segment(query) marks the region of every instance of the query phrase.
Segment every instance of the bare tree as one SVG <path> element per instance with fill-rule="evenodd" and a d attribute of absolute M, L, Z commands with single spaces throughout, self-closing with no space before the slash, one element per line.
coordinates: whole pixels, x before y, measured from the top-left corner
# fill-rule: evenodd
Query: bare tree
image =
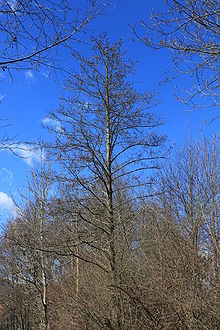
<path fill-rule="evenodd" d="M 49 283 L 52 279 L 52 271 L 55 260 L 54 253 L 50 253 L 48 245 L 52 240 L 52 231 L 48 230 L 50 226 L 49 207 L 49 198 L 52 198 L 51 191 L 51 168 L 46 166 L 43 161 L 39 171 L 32 171 L 32 176 L 30 181 L 28 181 L 28 189 L 29 195 L 24 198 L 24 206 L 17 208 L 17 216 L 7 231 L 6 237 L 12 248 L 16 251 L 14 255 L 15 275 L 17 283 L 23 287 L 29 293 L 34 290 L 38 304 L 38 316 L 35 315 L 35 321 L 39 327 L 46 330 L 51 328 L 51 317 L 49 317 L 48 301 L 49 301 L 48 293 Z"/>
<path fill-rule="evenodd" d="M 207 140 L 204 136 L 203 141 L 203 153 L 202 157 L 203 171 L 205 178 L 207 184 L 203 187 L 205 196 L 204 201 L 200 206 L 202 209 L 202 214 L 204 221 L 207 242 L 210 249 L 210 255 L 212 256 L 214 272 L 213 280 L 214 294 L 217 301 L 219 300 L 220 284 L 220 217 L 220 174 L 219 176 L 220 170 L 219 138 L 216 134 L 211 140 Z"/>
<path fill-rule="evenodd" d="M 76 47 L 86 30 L 88 23 L 102 12 L 107 5 L 107 2 L 103 2 L 99 0 L 80 1 L 80 4 L 74 4 L 70 1 L 61 0 L 57 1 L 43 0 L 5 0 L 0 2 L 0 13 L 1 17 L 0 28 L 1 35 L 0 50 L 0 69 L 3 71 L 8 71 L 12 78 L 11 70 L 32 69 L 36 70 L 43 65 L 48 72 L 55 71 L 55 72 L 70 73 L 67 67 L 64 67 L 63 57 L 70 51 L 70 55 Z M 12 137 L 2 134 L 0 141 L 0 149 L 8 149 L 17 155 L 22 148 L 19 144 L 14 142 Z M 5 121 L 0 117 L 0 124 L 5 127 Z"/>
<path fill-rule="evenodd" d="M 4 70 L 28 68 L 37 68 L 42 64 L 52 68 L 58 66 L 56 61 L 58 52 L 63 55 L 62 49 L 57 49 L 63 47 L 71 48 L 75 45 L 79 37 L 79 33 L 85 30 L 86 25 L 103 10 L 106 5 L 100 1 L 80 1 L 80 7 L 70 1 L 44 1 L 30 0 L 32 1 L 3 0 L 0 5 L 1 20 L 0 27 L 1 34 L 0 59 L 0 67 Z"/>
<path fill-rule="evenodd" d="M 87 198 L 79 198 L 79 202 L 83 209 L 79 215 L 81 220 L 90 230 L 84 240 L 91 252 L 92 259 L 88 260 L 98 265 L 107 276 L 111 295 L 109 313 L 103 326 L 116 329 L 120 329 L 122 325 L 119 297 L 116 288 L 119 284 L 120 262 L 116 243 L 119 238 L 117 212 L 119 206 L 115 199 L 118 181 L 127 178 L 127 187 L 135 189 L 141 186 L 144 181 L 149 181 L 144 171 L 158 168 L 158 160 L 163 157 L 160 149 L 166 137 L 159 136 L 155 131 L 163 122 L 149 110 L 152 105 L 152 94 L 137 92 L 128 79 L 133 70 L 133 66 L 128 62 L 124 61 L 124 54 L 121 41 L 113 44 L 105 37 L 93 40 L 93 53 L 89 58 L 79 57 L 81 64 L 81 70 L 74 80 L 68 79 L 66 86 L 66 94 L 63 98 L 63 103 L 59 109 L 51 113 L 50 117 L 56 125 L 48 128 L 55 134 L 55 143 L 47 146 L 52 155 L 59 161 L 62 169 L 59 179 L 69 184 L 77 185 L 79 190 L 79 196 Z M 145 176 L 146 180 L 140 181 L 141 176 Z M 100 253 L 92 254 L 92 250 Z M 94 208 L 93 204 L 99 206 Z"/>
<path fill-rule="evenodd" d="M 220 50 L 219 43 L 220 29 L 219 20 L 220 16 L 218 0 L 212 0 L 208 1 L 196 0 L 189 1 L 185 0 L 167 0 L 164 5 L 164 10 L 160 12 L 153 12 L 150 21 L 141 21 L 147 32 L 145 36 L 141 38 L 147 46 L 157 50 L 162 48 L 169 49 L 171 52 L 177 75 L 187 74 L 192 81 L 191 88 L 186 87 L 184 96 L 179 95 L 178 99 L 191 106 L 208 105 L 219 105 L 219 79 L 220 73 L 219 62 Z M 168 79 L 173 79 L 169 72 Z"/>
<path fill-rule="evenodd" d="M 181 285 L 189 285 L 191 289 L 187 299 L 184 301 L 182 306 L 187 316 L 185 320 L 189 327 L 194 327 L 199 324 L 202 326 L 215 327 L 219 320 L 219 264 L 219 161 L 218 138 L 214 137 L 208 141 L 204 137 L 200 143 L 191 141 L 177 152 L 175 157 L 168 165 L 163 174 L 162 184 L 164 192 L 166 204 L 166 208 L 172 210 L 172 223 L 177 223 L 183 236 L 186 240 L 184 250 L 187 255 L 187 260 L 186 260 L 188 272 L 185 277 L 186 282 Z M 211 313 L 207 313 L 207 317 L 205 317 L 205 310 L 210 309 Z M 206 292 L 205 299 L 203 293 Z"/>

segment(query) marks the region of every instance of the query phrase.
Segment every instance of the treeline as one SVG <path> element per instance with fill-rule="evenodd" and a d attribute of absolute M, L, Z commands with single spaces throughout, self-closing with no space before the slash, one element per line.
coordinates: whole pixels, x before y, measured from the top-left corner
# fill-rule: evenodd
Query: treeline
<path fill-rule="evenodd" d="M 151 111 L 155 97 L 150 93 L 137 91 L 129 77 L 133 70 L 133 65 L 125 60 L 121 42 L 113 44 L 105 37 L 93 40 L 93 55 L 88 58 L 76 55 L 81 64 L 80 73 L 68 80 L 60 108 L 48 116 L 49 129 L 52 134 L 51 142 L 43 143 L 42 162 L 37 169 L 32 170 L 28 185 L 28 192 L 23 197 L 23 205 L 17 206 L 16 215 L 8 221 L 1 238 L 0 271 L 1 280 L 0 293 L 1 312 L 0 319 L 0 329 L 115 329 L 219 329 L 220 319 L 220 262 L 219 207 L 220 187 L 219 138 L 215 136 L 209 139 L 202 138 L 200 142 L 190 141 L 181 149 L 168 153 L 165 143 L 166 138 L 158 133 L 163 121 Z"/>

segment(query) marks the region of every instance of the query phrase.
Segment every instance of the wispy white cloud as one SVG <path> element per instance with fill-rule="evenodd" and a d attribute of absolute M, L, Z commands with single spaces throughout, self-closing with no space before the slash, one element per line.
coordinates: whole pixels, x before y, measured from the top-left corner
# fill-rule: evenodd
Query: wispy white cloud
<path fill-rule="evenodd" d="M 11 144 L 8 148 L 8 150 L 10 150 L 16 155 L 20 157 L 30 166 L 31 166 L 36 162 L 40 162 L 45 159 L 45 153 L 39 148 L 23 143 L 13 143 L 15 144 Z"/>
<path fill-rule="evenodd" d="M 46 79 L 49 78 L 49 74 L 50 75 L 48 71 L 42 71 L 42 74 Z"/>
<path fill-rule="evenodd" d="M 10 186 L 12 185 L 13 179 L 14 177 L 12 172 L 6 168 L 1 168 L 0 171 L 0 180 L 1 182 L 6 184 Z"/>
<path fill-rule="evenodd" d="M 59 121 L 54 119 L 48 118 L 50 117 L 45 117 L 42 121 L 43 126 L 52 128 L 53 129 L 57 132 L 62 133 L 63 130 L 61 125 Z"/>
<path fill-rule="evenodd" d="M 12 210 L 14 206 L 13 200 L 5 193 L 4 192 L 0 192 L 0 208 L 4 210 Z"/>
<path fill-rule="evenodd" d="M 7 95 L 1 94 L 0 95 L 0 102 L 2 102 L 2 101 L 5 97 Z"/>
<path fill-rule="evenodd" d="M 30 80 L 34 80 L 35 78 L 35 77 L 32 71 L 30 70 L 29 70 L 25 72 L 25 78 L 30 81 Z"/>

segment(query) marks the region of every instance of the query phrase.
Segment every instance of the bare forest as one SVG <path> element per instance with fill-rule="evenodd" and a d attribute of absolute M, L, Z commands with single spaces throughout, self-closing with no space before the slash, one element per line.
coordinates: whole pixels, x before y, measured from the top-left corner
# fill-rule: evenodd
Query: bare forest
<path fill-rule="evenodd" d="M 44 126 L 49 138 L 42 138 L 30 145 L 41 150 L 41 161 L 32 166 L 25 180 L 26 192 L 21 193 L 18 201 L 14 198 L 15 210 L 7 219 L 0 234 L 0 330 L 143 330 L 174 330 L 179 329 L 220 330 L 220 153 L 218 131 L 207 136 L 203 131 L 197 139 L 190 135 L 180 146 L 173 146 L 169 139 L 169 133 L 162 133 L 167 120 L 157 113 L 157 99 L 155 92 L 138 87 L 135 77 L 135 63 L 130 60 L 119 34 L 114 40 L 106 33 L 95 34 L 90 27 L 103 15 L 108 15 L 110 2 L 88 1 L 85 8 L 76 8 L 71 1 L 0 1 L 0 29 L 1 33 L 0 54 L 0 69 L 13 76 L 13 72 L 48 67 L 58 75 L 66 76 L 58 107 L 48 113 Z M 132 37 L 145 46 L 159 52 L 164 49 L 172 54 L 174 70 L 167 80 L 174 80 L 183 75 L 188 78 L 184 91 L 177 90 L 177 100 L 199 112 L 204 104 L 211 109 L 219 106 L 219 92 L 220 16 L 218 0 L 168 0 L 163 3 L 164 12 L 153 12 L 149 20 L 143 20 L 130 30 Z M 0 150 L 6 149 L 16 157 L 21 157 L 19 152 L 20 144 L 15 145 L 13 134 L 6 135 L 2 134 L 0 138 Z M 77 70 L 73 73 L 62 64 L 62 55 L 71 52 L 72 59 L 77 63 Z M 81 53 L 79 45 L 89 33 L 89 51 Z M 3 126 L 8 124 L 2 119 Z"/>

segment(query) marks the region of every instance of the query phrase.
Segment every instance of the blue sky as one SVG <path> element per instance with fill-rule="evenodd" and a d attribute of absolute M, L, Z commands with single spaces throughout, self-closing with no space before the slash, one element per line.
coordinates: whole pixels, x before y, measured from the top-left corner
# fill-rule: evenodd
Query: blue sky
<path fill-rule="evenodd" d="M 6 118 L 11 125 L 0 131 L 3 137 L 5 133 L 14 138 L 15 142 L 22 141 L 22 150 L 17 152 L 28 158 L 20 158 L 6 151 L 0 151 L 0 208 L 1 220 L 0 225 L 3 224 L 13 205 L 11 195 L 17 200 L 19 195 L 18 190 L 25 186 L 26 176 L 29 169 L 39 161 L 41 154 L 29 151 L 25 141 L 35 141 L 40 138 L 47 139 L 49 134 L 42 127 L 42 122 L 46 117 L 49 111 L 57 108 L 62 91 L 63 80 L 60 78 L 58 86 L 53 74 L 49 73 L 45 67 L 41 67 L 38 72 L 29 70 L 16 72 L 11 72 L 12 77 L 6 72 L 0 72 L 0 118 Z M 166 51 L 155 52 L 147 48 L 137 40 L 133 41 L 134 36 L 129 26 L 135 24 L 139 28 L 141 19 L 150 17 L 152 7 L 156 4 L 157 8 L 162 7 L 163 1 L 145 0 L 114 0 L 107 14 L 97 18 L 90 26 L 94 33 L 107 32 L 113 40 L 123 39 L 125 47 L 131 60 L 137 61 L 135 80 L 141 89 L 157 90 L 160 101 L 159 105 L 154 109 L 156 113 L 160 113 L 166 122 L 161 131 L 168 136 L 170 144 L 182 144 L 187 138 L 190 124 L 191 135 L 199 139 L 202 130 L 208 135 L 219 131 L 220 125 L 220 119 L 208 124 L 218 113 L 218 109 L 210 108 L 193 111 L 175 100 L 173 93 L 174 85 L 159 85 L 166 68 L 172 69 L 170 53 Z M 64 62 L 70 70 L 76 66 L 76 62 L 68 57 L 68 53 L 63 52 Z M 184 84 L 186 85 L 190 82 L 184 77 Z M 180 85 L 183 81 L 177 81 Z"/>

